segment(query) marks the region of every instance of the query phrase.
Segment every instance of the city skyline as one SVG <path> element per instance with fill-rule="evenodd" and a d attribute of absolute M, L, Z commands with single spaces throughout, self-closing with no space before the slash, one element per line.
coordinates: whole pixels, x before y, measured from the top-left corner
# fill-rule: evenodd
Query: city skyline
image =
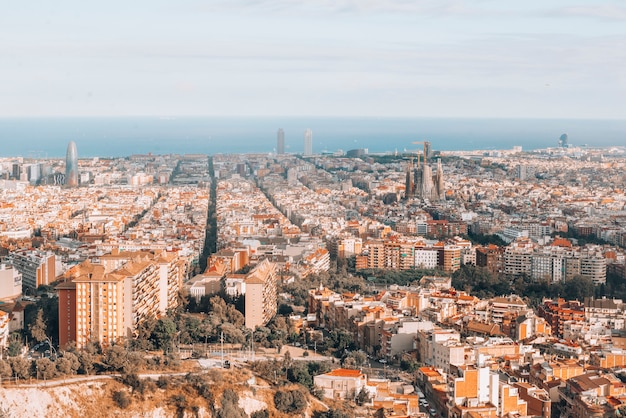
<path fill-rule="evenodd" d="M 184 116 L 189 115 L 338 116 L 475 117 L 624 118 L 623 105 L 626 84 L 622 70 L 626 65 L 626 9 L 622 1 L 580 2 L 574 5 L 567 1 L 511 3 L 449 0 L 408 3 L 400 0 L 382 1 L 301 2 L 276 0 L 219 2 L 208 4 L 189 0 L 177 3 L 140 1 L 130 4 L 115 1 L 96 6 L 70 1 L 37 7 L 16 3 L 6 7 L 0 19 L 0 51 L 5 58 L 0 76 L 11 81 L 2 88 L 1 116 L 124 116 L 141 115 Z"/>

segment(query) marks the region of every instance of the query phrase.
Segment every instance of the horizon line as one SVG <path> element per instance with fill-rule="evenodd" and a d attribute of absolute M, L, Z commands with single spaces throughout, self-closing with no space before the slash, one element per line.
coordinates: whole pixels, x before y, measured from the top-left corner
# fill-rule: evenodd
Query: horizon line
<path fill-rule="evenodd" d="M 475 120 L 574 120 L 597 121 L 626 121 L 626 118 L 608 117 L 595 118 L 591 117 L 549 116 L 418 116 L 400 115 L 396 116 L 380 115 L 222 115 L 200 114 L 179 115 L 143 114 L 136 114 L 132 115 L 12 115 L 0 115 L 0 120 L 20 119 L 105 119 L 146 118 L 168 120 L 198 118 L 212 118 L 235 119 L 249 118 L 264 119 L 273 119 L 277 118 L 292 119 L 308 118 L 315 119 L 452 119 Z"/>

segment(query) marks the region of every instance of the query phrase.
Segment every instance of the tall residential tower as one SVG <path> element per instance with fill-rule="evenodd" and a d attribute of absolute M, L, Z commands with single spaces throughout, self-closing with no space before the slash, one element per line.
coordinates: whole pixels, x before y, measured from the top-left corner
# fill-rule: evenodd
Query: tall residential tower
<path fill-rule="evenodd" d="M 277 146 L 276 151 L 277 149 L 277 154 L 284 154 L 285 150 L 285 146 L 284 131 L 281 127 L 277 133 Z"/>
<path fill-rule="evenodd" d="M 66 157 L 66 169 L 65 167 L 66 185 L 69 187 L 78 187 L 78 163 L 77 148 L 75 142 L 70 141 L 67 148 Z"/>
<path fill-rule="evenodd" d="M 304 135 L 304 150 L 303 155 L 305 156 L 309 156 L 313 154 L 312 139 L 312 130 L 310 129 L 306 129 Z"/>

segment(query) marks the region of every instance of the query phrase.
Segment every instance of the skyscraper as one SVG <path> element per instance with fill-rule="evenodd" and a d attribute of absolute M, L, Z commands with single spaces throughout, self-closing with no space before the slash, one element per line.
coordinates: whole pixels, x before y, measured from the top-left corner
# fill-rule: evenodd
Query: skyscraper
<path fill-rule="evenodd" d="M 310 129 L 306 129 L 304 135 L 304 150 L 303 155 L 305 156 L 309 156 L 313 154 L 312 139 L 312 130 Z"/>
<path fill-rule="evenodd" d="M 70 141 L 67 148 L 66 157 L 66 166 L 65 170 L 66 180 L 66 185 L 70 187 L 78 187 L 78 163 L 77 148 L 75 142 Z"/>
<path fill-rule="evenodd" d="M 277 136 L 277 146 L 276 151 L 277 149 L 277 154 L 284 154 L 285 150 L 284 151 L 285 144 L 284 135 L 284 131 L 281 127 L 278 131 Z"/>

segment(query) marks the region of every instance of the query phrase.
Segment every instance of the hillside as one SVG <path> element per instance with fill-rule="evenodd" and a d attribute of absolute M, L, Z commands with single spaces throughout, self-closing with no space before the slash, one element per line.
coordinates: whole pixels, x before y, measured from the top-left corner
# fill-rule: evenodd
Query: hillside
<path fill-rule="evenodd" d="M 259 412 L 257 416 L 285 417 L 300 416 L 311 417 L 316 413 L 327 409 L 325 404 L 313 398 L 297 385 L 273 387 L 267 382 L 254 377 L 248 370 L 231 370 L 213 369 L 206 372 L 181 376 L 146 377 L 128 376 L 124 379 L 107 377 L 94 377 L 94 381 L 80 382 L 51 381 L 34 385 L 6 386 L 0 392 L 0 417 L 18 418 L 23 417 L 76 418 L 135 417 L 139 418 L 150 417 L 223 417 L 249 416 L 258 411 L 267 410 L 268 416 Z M 277 411 L 274 404 L 274 397 L 277 390 L 286 391 L 294 390 L 302 393 L 306 404 L 296 413 L 288 414 Z M 236 406 L 227 404 L 234 400 Z"/>

